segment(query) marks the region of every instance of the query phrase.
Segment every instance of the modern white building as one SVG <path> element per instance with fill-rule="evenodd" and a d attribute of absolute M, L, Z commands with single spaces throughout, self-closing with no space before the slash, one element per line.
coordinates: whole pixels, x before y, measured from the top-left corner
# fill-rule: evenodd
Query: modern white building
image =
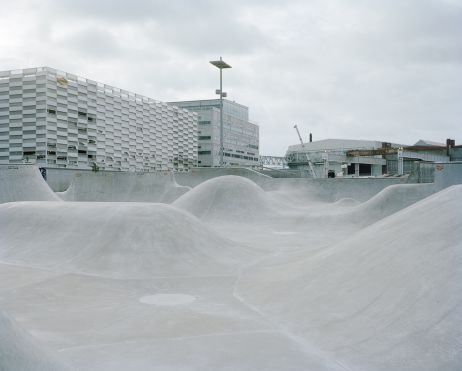
<path fill-rule="evenodd" d="M 197 114 L 189 111 L 130 92 L 64 72 L 47 67 L 0 72 L 0 164 L 35 163 L 50 167 L 86 169 L 96 166 L 100 169 L 125 171 L 186 170 L 197 164 Z"/>
<path fill-rule="evenodd" d="M 246 106 L 227 100 L 223 100 L 223 160 L 224 166 L 259 166 L 259 129 L 258 125 L 249 122 L 249 110 Z M 220 166 L 220 99 L 214 99 L 210 100 L 202 100 L 190 101 L 170 102 L 172 105 L 187 109 L 191 111 L 199 113 L 198 138 L 198 166 L 205 167 L 215 167 Z"/>

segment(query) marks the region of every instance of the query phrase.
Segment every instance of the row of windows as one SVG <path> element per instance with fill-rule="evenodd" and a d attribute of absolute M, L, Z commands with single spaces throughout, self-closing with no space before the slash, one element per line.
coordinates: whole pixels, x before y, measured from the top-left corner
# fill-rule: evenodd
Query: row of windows
<path fill-rule="evenodd" d="M 237 154 L 229 153 L 225 152 L 224 155 L 226 157 L 239 158 L 252 161 L 257 161 L 260 160 L 256 157 L 251 157 Z"/>

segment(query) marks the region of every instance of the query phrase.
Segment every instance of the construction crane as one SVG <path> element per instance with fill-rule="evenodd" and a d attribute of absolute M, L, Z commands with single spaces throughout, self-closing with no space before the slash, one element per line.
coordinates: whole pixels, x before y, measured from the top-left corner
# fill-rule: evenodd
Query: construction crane
<path fill-rule="evenodd" d="M 297 133 L 303 150 L 307 160 L 309 167 L 309 169 L 313 178 L 317 178 L 316 172 L 315 172 L 313 164 L 309 156 L 307 151 L 305 151 L 305 145 L 298 129 L 297 125 L 295 123 L 294 128 L 295 128 Z"/>

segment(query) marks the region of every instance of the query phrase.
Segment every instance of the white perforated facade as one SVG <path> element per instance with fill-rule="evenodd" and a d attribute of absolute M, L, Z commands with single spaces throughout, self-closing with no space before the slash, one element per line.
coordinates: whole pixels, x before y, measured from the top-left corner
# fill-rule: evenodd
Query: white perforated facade
<path fill-rule="evenodd" d="M 45 164 L 49 167 L 90 168 L 97 165 L 99 169 L 129 171 L 186 170 L 197 164 L 197 114 L 186 110 L 120 89 L 46 67 L 13 71 L 0 72 L 0 163 L 30 163 Z"/>

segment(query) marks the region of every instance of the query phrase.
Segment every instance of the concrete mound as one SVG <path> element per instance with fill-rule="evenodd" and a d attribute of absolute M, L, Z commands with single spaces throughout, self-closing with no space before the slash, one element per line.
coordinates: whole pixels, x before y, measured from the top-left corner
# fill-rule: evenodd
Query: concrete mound
<path fill-rule="evenodd" d="M 288 257 L 283 263 L 280 256 L 263 262 L 244 273 L 237 288 L 237 295 L 273 321 L 278 323 L 342 364 L 348 370 L 457 370 L 462 368 L 462 354 L 459 349 L 462 335 L 462 185 L 451 187 L 416 203 L 364 229 L 345 240 L 313 256 Z"/>
<path fill-rule="evenodd" d="M 35 166 L 29 165 L 9 165 L 7 166 L 0 166 L 0 203 L 4 203 L 18 201 L 61 201 L 48 186 L 41 175 L 39 169 Z"/>
<path fill-rule="evenodd" d="M 372 198 L 350 210 L 352 213 L 348 216 L 352 221 L 367 225 L 368 225 L 397 212 L 400 210 L 405 208 L 429 196 L 435 192 L 435 188 L 433 184 L 398 184 L 396 185 L 391 185 L 382 190 Z"/>
<path fill-rule="evenodd" d="M 19 326 L 4 313 L 0 310 L 0 371 L 70 371 L 71 369 L 46 350 L 28 333 Z"/>
<path fill-rule="evenodd" d="M 86 173 L 79 173 L 75 175 L 69 188 L 64 192 L 57 193 L 63 200 L 70 201 L 136 202 L 152 202 L 171 203 L 177 198 L 191 189 L 190 187 L 182 186 L 177 184 L 172 174 L 150 173 L 108 172 L 88 172 Z"/>
<path fill-rule="evenodd" d="M 338 200 L 333 203 L 336 206 L 348 207 L 355 206 L 359 204 L 359 201 L 358 201 L 353 198 L 350 198 L 346 197 Z"/>
<path fill-rule="evenodd" d="M 173 204 L 174 206 L 187 211 L 199 218 L 211 220 L 248 220 L 264 214 L 271 213 L 275 211 L 272 205 L 272 201 L 260 187 L 249 179 L 239 176 L 221 176 L 204 182 L 200 184 L 187 193 L 176 200 Z"/>
<path fill-rule="evenodd" d="M 264 186 L 265 184 L 272 183 L 274 179 L 269 176 L 248 168 L 238 167 L 213 168 L 209 167 L 203 167 L 201 168 L 192 168 L 187 172 L 178 172 L 174 175 L 177 182 L 182 185 L 194 187 L 205 181 L 215 178 L 225 176 L 240 176 L 249 179 L 260 186 Z"/>
<path fill-rule="evenodd" d="M 221 237 L 188 213 L 163 204 L 135 203 L 84 203 L 64 202 L 60 203 L 38 202 L 22 202 L 0 205 L 0 260 L 4 262 L 41 268 L 62 272 L 76 272 L 115 277 L 141 277 L 213 275 L 228 274 L 254 256 L 253 252 Z"/>

